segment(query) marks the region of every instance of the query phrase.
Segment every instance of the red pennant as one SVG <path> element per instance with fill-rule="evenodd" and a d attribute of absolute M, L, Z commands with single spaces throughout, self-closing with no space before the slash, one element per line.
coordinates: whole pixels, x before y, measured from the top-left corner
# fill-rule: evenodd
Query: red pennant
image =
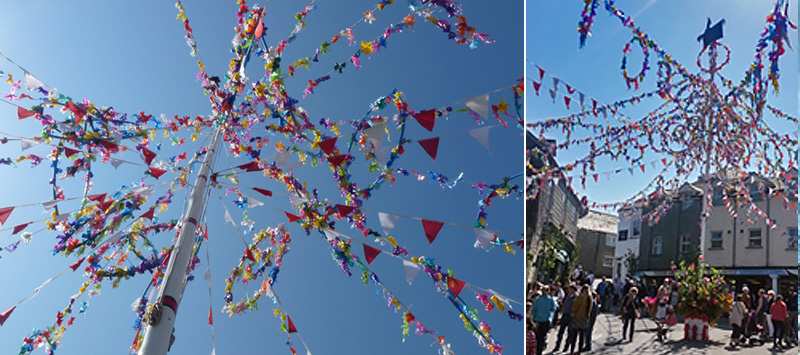
<path fill-rule="evenodd" d="M 0 325 L 1 327 L 10 316 L 13 312 L 15 310 L 16 306 L 13 306 L 1 313 L 0 314 Z"/>
<path fill-rule="evenodd" d="M 288 332 L 289 333 L 295 333 L 297 332 L 297 328 L 296 327 L 289 316 L 287 314 Z"/>
<path fill-rule="evenodd" d="M 272 192 L 269 190 L 264 189 L 256 187 L 253 187 L 253 191 L 254 190 L 265 196 L 271 197 L 272 196 Z"/>
<path fill-rule="evenodd" d="M 76 105 L 71 101 L 70 101 L 66 103 L 66 108 L 74 114 L 77 119 L 81 119 L 84 117 L 85 113 L 81 108 Z"/>
<path fill-rule="evenodd" d="M 465 285 L 465 282 L 457 279 L 453 277 L 448 277 L 447 283 L 448 287 L 448 288 L 453 295 L 454 297 L 458 297 Z"/>
<path fill-rule="evenodd" d="M 19 106 L 17 110 L 18 119 L 24 119 L 35 115 L 36 113 L 35 111 L 29 110 L 23 107 Z"/>
<path fill-rule="evenodd" d="M 79 150 L 73 149 L 72 148 L 64 147 L 65 156 L 68 158 L 80 152 Z"/>
<path fill-rule="evenodd" d="M 435 138 L 430 138 L 418 141 L 420 145 L 433 160 L 435 160 L 437 156 L 438 151 L 439 137 L 433 137 Z"/>
<path fill-rule="evenodd" d="M 289 212 L 285 212 L 285 216 L 286 215 L 289 222 L 292 223 L 297 221 L 301 219 L 301 217 L 293 214 Z"/>
<path fill-rule="evenodd" d="M 261 170 L 259 166 L 259 162 L 257 161 L 251 161 L 251 162 L 244 164 L 238 166 L 238 168 L 248 171 L 248 172 L 259 171 Z"/>
<path fill-rule="evenodd" d="M 413 116 L 421 126 L 429 131 L 433 130 L 435 123 L 436 114 L 436 110 L 426 110 L 413 114 Z"/>
<path fill-rule="evenodd" d="M 566 106 L 567 110 L 571 109 L 570 108 L 571 98 L 568 96 L 564 96 L 564 102 Z"/>
<path fill-rule="evenodd" d="M 380 250 L 372 247 L 366 244 L 363 244 L 365 258 L 368 264 L 371 264 L 374 260 L 381 252 Z"/>
<path fill-rule="evenodd" d="M 249 249 L 251 248 L 246 248 L 244 251 L 244 257 L 249 260 L 253 262 L 255 262 L 256 261 L 254 256 L 253 255 L 251 250 Z"/>
<path fill-rule="evenodd" d="M 532 81 L 533 87 L 537 96 L 539 96 L 539 94 L 542 83 L 540 82 Z"/>
<path fill-rule="evenodd" d="M 333 153 L 337 139 L 337 137 L 333 137 L 321 141 L 319 142 L 319 146 L 320 148 L 324 153 L 329 155 Z"/>
<path fill-rule="evenodd" d="M 116 144 L 112 142 L 108 141 L 101 141 L 100 144 L 110 152 L 115 153 L 119 151 L 119 146 Z"/>
<path fill-rule="evenodd" d="M 0 225 L 4 224 L 11 214 L 14 208 L 15 207 L 6 207 L 4 208 L 0 208 Z"/>
<path fill-rule="evenodd" d="M 104 201 L 106 196 L 106 193 L 101 193 L 103 194 L 96 194 L 87 196 L 87 199 L 95 202 Z"/>
<path fill-rule="evenodd" d="M 349 159 L 349 155 L 345 155 L 339 154 L 340 155 L 335 155 L 328 158 L 328 160 L 332 165 L 337 166 L 341 165 L 345 160 Z"/>
<path fill-rule="evenodd" d="M 338 204 L 337 203 L 336 207 L 338 214 L 343 217 L 348 215 L 355 209 L 353 208 L 355 207 Z"/>
<path fill-rule="evenodd" d="M 411 323 L 411 322 L 415 321 L 415 316 L 410 312 L 406 312 L 405 315 L 405 319 L 407 323 Z"/>
<path fill-rule="evenodd" d="M 153 159 L 155 158 L 156 154 L 152 151 L 145 147 L 142 148 L 142 153 L 144 157 L 144 161 L 145 161 L 147 165 L 150 165 Z"/>
<path fill-rule="evenodd" d="M 154 213 L 155 207 L 151 207 L 149 210 L 139 217 L 144 218 L 146 218 L 150 220 L 152 220 L 154 217 Z"/>
<path fill-rule="evenodd" d="M 213 314 L 211 306 L 209 306 L 208 315 L 208 325 L 213 325 Z"/>
<path fill-rule="evenodd" d="M 105 201 L 100 201 L 98 204 L 99 209 L 104 212 L 112 205 L 114 201 L 112 200 L 107 201 L 103 200 Z"/>
<path fill-rule="evenodd" d="M 31 224 L 33 222 L 28 222 L 26 223 L 14 226 L 13 228 L 12 235 L 15 235 L 24 230 L 27 226 Z"/>
<path fill-rule="evenodd" d="M 442 222 L 430 220 L 422 219 L 421 222 L 427 239 L 431 244 L 435 240 L 438 234 L 443 226 Z"/>
<path fill-rule="evenodd" d="M 154 167 L 150 167 L 148 170 L 149 174 L 153 176 L 153 177 L 157 179 L 159 178 L 167 172 L 165 169 L 156 168 Z"/>
<path fill-rule="evenodd" d="M 85 257 L 82 257 L 69 266 L 73 271 L 76 271 L 78 269 L 85 259 Z"/>
<path fill-rule="evenodd" d="M 260 18 L 254 33 L 256 39 L 261 39 L 263 35 L 264 31 L 263 17 Z"/>

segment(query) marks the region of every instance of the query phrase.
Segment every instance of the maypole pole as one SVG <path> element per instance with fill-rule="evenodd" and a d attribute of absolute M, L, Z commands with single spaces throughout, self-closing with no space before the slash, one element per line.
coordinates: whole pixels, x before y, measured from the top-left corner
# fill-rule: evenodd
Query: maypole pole
<path fill-rule="evenodd" d="M 177 311 L 185 289 L 189 265 L 193 250 L 193 241 L 198 221 L 204 210 L 206 203 L 208 176 L 217 151 L 218 142 L 223 130 L 221 124 L 216 130 L 208 148 L 194 185 L 180 225 L 178 237 L 173 248 L 162 284 L 155 302 L 147 311 L 144 320 L 146 325 L 142 344 L 138 355 L 162 355 L 168 353 L 173 340 L 173 332 Z"/>

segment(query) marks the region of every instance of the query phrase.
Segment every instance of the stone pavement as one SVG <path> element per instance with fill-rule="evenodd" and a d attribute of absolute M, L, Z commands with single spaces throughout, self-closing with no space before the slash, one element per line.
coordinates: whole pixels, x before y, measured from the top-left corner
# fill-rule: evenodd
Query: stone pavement
<path fill-rule="evenodd" d="M 693 355 L 713 355 L 732 354 L 736 355 L 775 354 L 798 354 L 798 347 L 785 349 L 781 352 L 773 350 L 771 342 L 763 345 L 747 346 L 739 346 L 736 350 L 728 347 L 731 331 L 714 326 L 710 331 L 710 342 L 695 342 L 683 341 L 683 324 L 679 323 L 671 329 L 663 343 L 658 341 L 655 331 L 656 327 L 655 323 L 649 319 L 638 319 L 633 342 L 620 343 L 622 328 L 622 321 L 618 316 L 610 314 L 599 314 L 595 325 L 591 352 L 585 352 L 581 354 L 601 355 L 624 354 L 649 355 L 684 354 Z M 553 350 L 557 336 L 557 329 L 551 329 L 548 335 L 547 347 L 545 349 L 544 355 L 554 354 Z M 561 345 L 562 350 L 566 339 L 566 330 Z M 556 354 L 569 354 L 560 352 Z"/>

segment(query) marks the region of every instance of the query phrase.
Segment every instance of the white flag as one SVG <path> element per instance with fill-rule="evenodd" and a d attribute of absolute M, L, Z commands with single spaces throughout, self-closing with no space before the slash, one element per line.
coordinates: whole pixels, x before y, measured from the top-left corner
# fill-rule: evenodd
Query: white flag
<path fill-rule="evenodd" d="M 380 224 L 384 231 L 388 231 L 394 229 L 396 223 L 399 219 L 399 217 L 387 213 L 381 212 L 379 212 L 378 215 Z"/>
<path fill-rule="evenodd" d="M 496 235 L 492 232 L 485 229 L 478 228 L 474 229 L 476 238 L 474 246 L 476 248 L 488 249 L 492 247 L 492 242 L 496 239 Z"/>
<path fill-rule="evenodd" d="M 264 205 L 264 203 L 260 201 L 253 197 L 249 196 L 248 197 L 248 208 L 254 208 L 259 207 Z"/>
<path fill-rule="evenodd" d="M 403 260 L 403 265 L 405 277 L 408 284 L 411 285 L 417 276 L 418 272 L 420 271 L 420 267 L 417 265 L 409 261 L 405 260 Z"/>
<path fill-rule="evenodd" d="M 111 165 L 115 168 L 118 168 L 123 162 L 124 161 L 115 158 L 111 158 L 110 161 Z"/>
<path fill-rule="evenodd" d="M 487 118 L 489 115 L 489 95 L 487 94 L 485 95 L 477 96 L 470 99 L 466 102 L 466 107 L 477 114 L 482 118 Z"/>
<path fill-rule="evenodd" d="M 28 90 L 34 90 L 44 86 L 44 83 L 39 80 L 29 73 L 25 73 L 25 78 L 26 86 Z"/>
<path fill-rule="evenodd" d="M 24 151 L 32 147 L 37 144 L 35 141 L 27 139 L 23 139 L 20 141 L 21 145 L 21 150 Z"/>
<path fill-rule="evenodd" d="M 237 225 L 235 221 L 233 219 L 230 213 L 227 208 L 224 208 L 224 221 L 228 223 L 229 223 L 235 227 L 237 227 Z"/>
<path fill-rule="evenodd" d="M 383 144 L 384 137 L 386 134 L 386 122 L 380 122 L 375 124 L 371 127 L 365 130 L 367 141 L 371 143 L 375 151 L 379 151 Z"/>
<path fill-rule="evenodd" d="M 490 150 L 489 135 L 490 129 L 494 126 L 484 126 L 486 127 L 481 127 L 473 129 L 469 131 L 469 135 L 471 136 L 483 146 L 487 151 Z"/>

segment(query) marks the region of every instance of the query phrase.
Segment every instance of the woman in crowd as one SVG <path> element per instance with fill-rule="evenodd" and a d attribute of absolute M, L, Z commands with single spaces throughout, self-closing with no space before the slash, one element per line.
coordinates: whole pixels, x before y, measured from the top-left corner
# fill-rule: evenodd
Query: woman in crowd
<path fill-rule="evenodd" d="M 626 337 L 626 333 L 628 333 L 628 341 L 632 342 L 635 329 L 635 321 L 638 317 L 638 310 L 637 303 L 638 289 L 635 287 L 631 287 L 628 293 L 624 296 L 620 310 L 623 321 L 623 328 L 622 341 L 625 341 Z"/>

